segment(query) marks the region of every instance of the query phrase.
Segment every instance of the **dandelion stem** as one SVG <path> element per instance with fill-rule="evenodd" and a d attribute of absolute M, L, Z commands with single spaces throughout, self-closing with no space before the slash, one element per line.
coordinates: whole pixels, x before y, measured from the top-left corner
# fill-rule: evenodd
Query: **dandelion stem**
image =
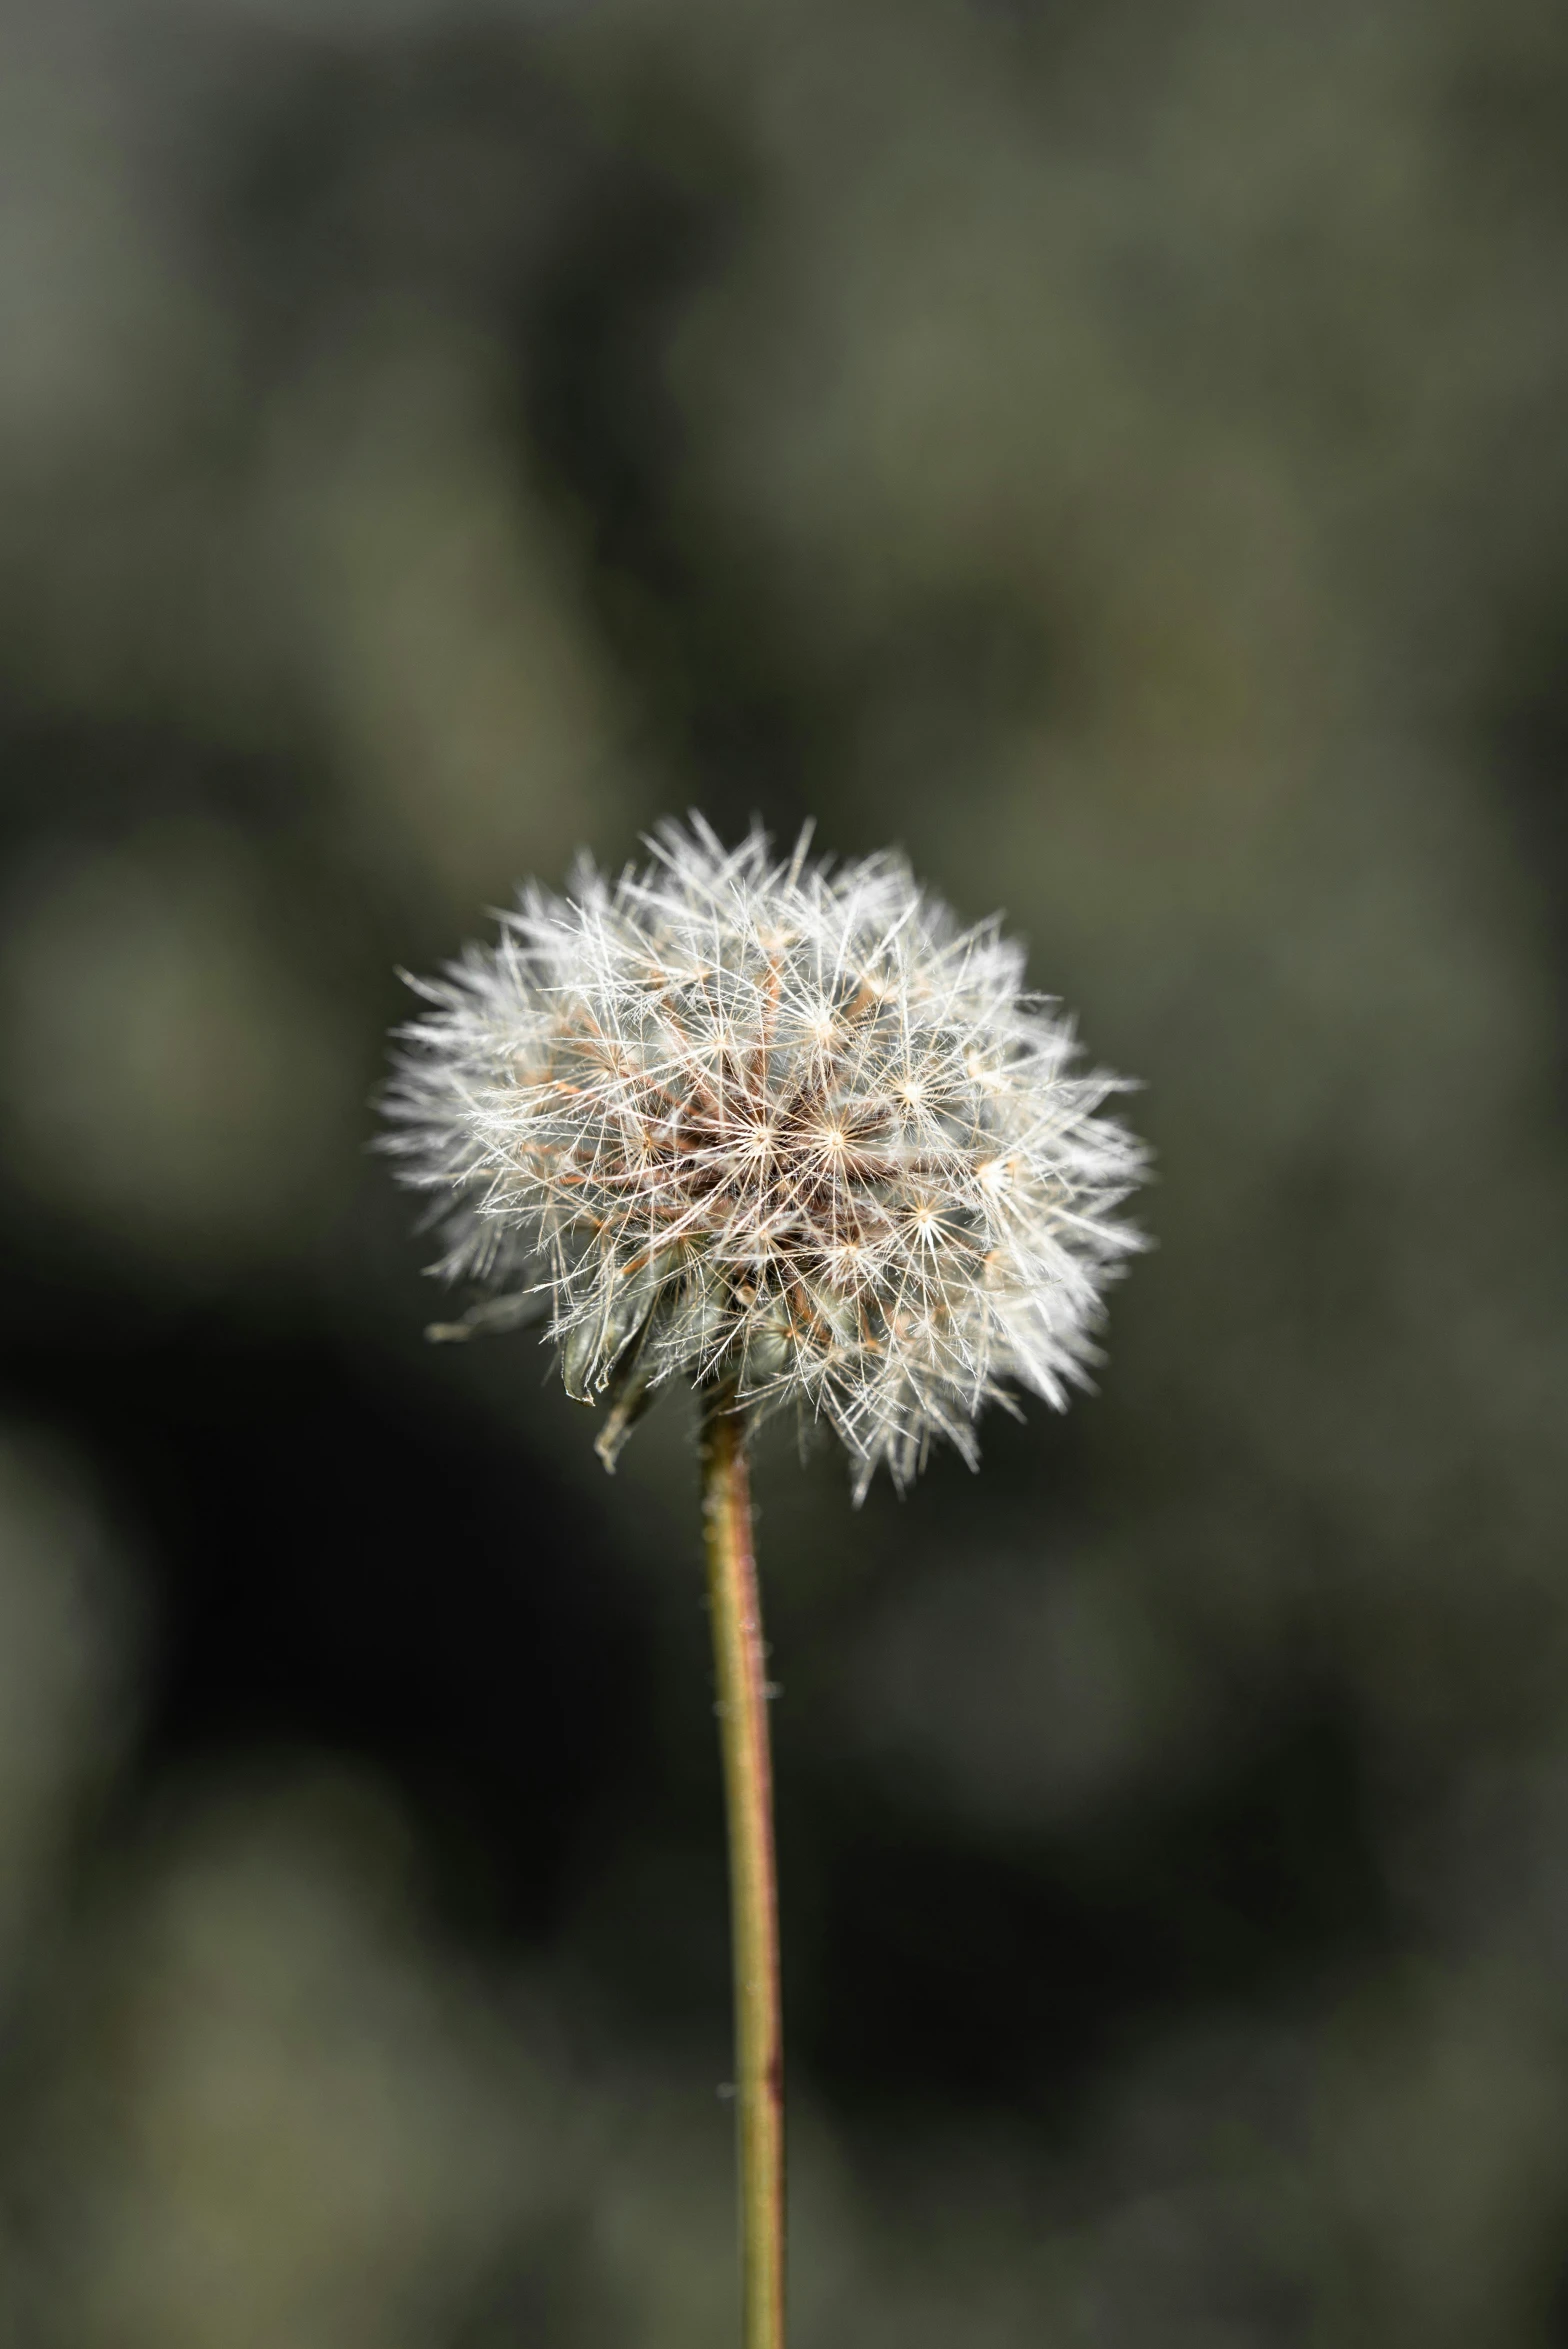
<path fill-rule="evenodd" d="M 728 1389 L 705 1393 L 702 1435 L 703 1505 L 727 1814 L 731 1887 L 744 2349 L 784 2349 L 784 2234 L 785 2230 L 782 2041 L 766 1660 L 755 1564 L 746 1444 L 749 1421 Z"/>

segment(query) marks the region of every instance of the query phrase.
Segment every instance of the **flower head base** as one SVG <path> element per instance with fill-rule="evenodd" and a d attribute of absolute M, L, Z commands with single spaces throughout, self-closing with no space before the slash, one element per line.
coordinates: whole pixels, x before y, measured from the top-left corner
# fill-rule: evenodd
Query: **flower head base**
<path fill-rule="evenodd" d="M 1099 1108 L 1118 1081 L 1072 1073 L 1072 1030 L 1021 991 L 1023 953 L 990 923 L 964 932 L 893 854 L 843 864 L 774 859 L 760 830 L 729 851 L 696 819 L 659 829 L 648 868 L 609 881 L 583 861 L 565 899 L 529 886 L 494 948 L 473 948 L 436 983 L 415 982 L 432 1010 L 408 1026 L 388 1102 L 407 1182 L 437 1194 L 447 1246 L 437 1272 L 480 1280 L 495 1293 L 456 1329 L 521 1320 L 542 1302 L 569 1394 L 611 1405 L 598 1450 L 610 1467 L 640 1409 L 667 1378 L 722 1383 L 757 1417 L 787 1404 L 837 1430 L 855 1462 L 857 1499 L 882 1461 L 902 1488 L 940 1436 L 974 1461 L 973 1419 L 1017 1381 L 1061 1408 L 1086 1371 L 1103 1282 L 1139 1239 L 1112 1211 L 1143 1174 L 1142 1148 Z"/>

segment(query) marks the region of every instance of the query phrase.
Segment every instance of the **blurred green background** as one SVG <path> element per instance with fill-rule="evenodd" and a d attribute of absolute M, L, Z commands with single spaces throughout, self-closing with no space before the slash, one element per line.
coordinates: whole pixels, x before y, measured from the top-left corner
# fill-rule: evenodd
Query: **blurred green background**
<path fill-rule="evenodd" d="M 1563 1275 L 1568 894 L 1568 18 L 1544 0 L 796 0 L 768 10 L 711 0 L 10 0 L 0 32 L 0 2331 L 6 2349 L 713 2349 L 734 2339 L 725 1886 L 688 1410 L 666 1400 L 609 1482 L 530 1338 L 434 1350 L 408 1206 L 366 1147 L 398 980 L 453 953 L 528 872 L 557 884 L 579 842 L 618 863 L 654 817 L 697 804 L 731 835 L 752 815 L 846 853 L 897 841 L 967 916 L 1002 907 L 1101 1060 L 1147 1081 L 1132 1111 L 1160 1158 L 1097 1397 L 985 1428 L 986 1461 L 851 1512 L 842 1461 L 764 1448 L 761 1537 L 776 1670 L 800 2349 L 1545 2349 L 1568 2342 L 1568 1316 Z"/>

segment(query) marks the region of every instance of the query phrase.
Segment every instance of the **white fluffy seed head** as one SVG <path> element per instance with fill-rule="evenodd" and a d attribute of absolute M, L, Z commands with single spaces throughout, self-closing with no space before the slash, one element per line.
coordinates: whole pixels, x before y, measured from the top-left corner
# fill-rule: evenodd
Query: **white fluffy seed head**
<path fill-rule="evenodd" d="M 729 851 L 699 818 L 659 828 L 650 865 L 610 881 L 582 861 L 564 898 L 530 885 L 494 947 L 473 947 L 436 982 L 413 982 L 430 1009 L 405 1028 L 387 1106 L 404 1180 L 433 1194 L 446 1248 L 434 1270 L 491 1292 L 455 1330 L 520 1321 L 542 1305 L 570 1394 L 611 1407 L 598 1447 L 608 1466 L 657 1386 L 676 1375 L 724 1386 L 757 1417 L 787 1405 L 837 1430 L 854 1461 L 858 1499 L 883 1461 L 902 1488 L 942 1437 L 974 1462 L 974 1418 L 1017 1382 L 1060 1408 L 1085 1374 L 1104 1283 L 1139 1239 L 1113 1212 L 1145 1172 L 1142 1147 L 1100 1108 L 1119 1081 L 1075 1072 L 1072 1029 L 1022 988 L 1023 952 L 991 923 L 964 931 L 892 853 L 843 864 L 774 859 L 760 830 Z"/>

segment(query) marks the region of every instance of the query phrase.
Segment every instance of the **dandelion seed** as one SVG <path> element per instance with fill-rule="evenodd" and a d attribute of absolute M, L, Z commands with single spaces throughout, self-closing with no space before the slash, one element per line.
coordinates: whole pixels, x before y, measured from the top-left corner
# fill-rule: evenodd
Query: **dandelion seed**
<path fill-rule="evenodd" d="M 838 865 L 808 859 L 806 837 L 782 864 L 759 829 L 730 850 L 696 817 L 658 830 L 650 864 L 610 880 L 583 861 L 564 898 L 530 885 L 494 947 L 474 947 L 438 981 L 416 983 L 429 1010 L 407 1026 L 387 1105 L 404 1180 L 432 1195 L 445 1246 L 436 1270 L 491 1292 L 458 1327 L 514 1323 L 538 1307 L 572 1395 L 609 1406 L 598 1449 L 610 1467 L 644 1406 L 672 1378 L 724 1389 L 749 1423 L 785 1408 L 833 1428 L 851 1455 L 857 1499 L 883 1464 L 902 1489 L 942 1439 L 974 1459 L 973 1421 L 1018 1386 L 1061 1408 L 1092 1362 L 1104 1288 L 1139 1239 L 1115 1211 L 1146 1171 L 1143 1149 L 1103 1107 L 1121 1081 L 1076 1070 L 1072 1029 L 1044 1000 L 1023 991 L 1023 952 L 990 922 L 965 931 L 891 853 Z"/>

